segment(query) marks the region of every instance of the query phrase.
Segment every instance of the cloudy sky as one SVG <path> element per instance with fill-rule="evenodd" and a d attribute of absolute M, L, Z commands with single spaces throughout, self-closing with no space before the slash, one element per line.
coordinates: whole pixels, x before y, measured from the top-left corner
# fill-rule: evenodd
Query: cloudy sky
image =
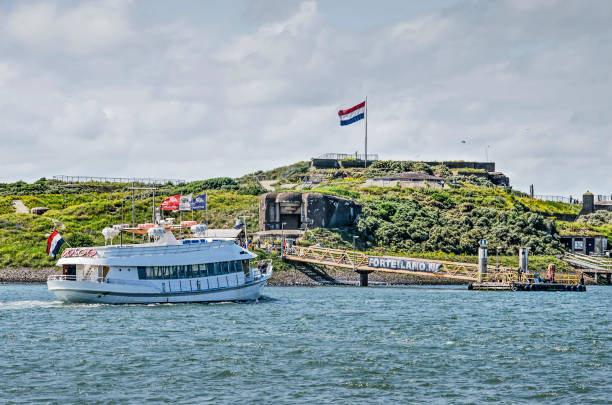
<path fill-rule="evenodd" d="M 133 1 L 112 0 L 106 1 L 4 1 L 0 3 L 0 181 L 32 180 L 57 174 L 194 179 L 243 174 L 304 160 L 328 152 L 348 153 L 363 152 L 363 122 L 340 128 L 336 111 L 369 98 L 369 151 L 383 159 L 418 160 L 454 159 L 495 161 L 517 189 L 526 190 L 535 183 L 536 193 L 574 195 L 590 190 L 602 194 L 612 192 L 612 0 L 528 0 L 486 1 L 448 0 L 420 2 L 351 0 L 347 1 Z"/>

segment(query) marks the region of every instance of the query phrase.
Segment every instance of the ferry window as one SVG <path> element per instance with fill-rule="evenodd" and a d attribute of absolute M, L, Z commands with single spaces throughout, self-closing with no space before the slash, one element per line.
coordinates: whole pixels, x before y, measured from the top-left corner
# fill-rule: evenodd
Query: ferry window
<path fill-rule="evenodd" d="M 166 279 L 170 279 L 171 277 L 171 267 L 169 266 L 164 266 L 164 278 Z"/>
<path fill-rule="evenodd" d="M 233 272 L 241 272 L 242 270 L 241 265 L 239 261 L 234 261 L 232 262 L 234 267 L 233 270 Z"/>
<path fill-rule="evenodd" d="M 176 266 L 177 268 L 177 278 L 185 278 L 185 266 Z"/>
<path fill-rule="evenodd" d="M 185 268 L 185 274 L 187 278 L 191 278 L 194 277 L 192 273 L 192 265 L 186 265 Z M 196 267 L 195 265 L 196 269 L 197 269 L 197 264 Z"/>
<path fill-rule="evenodd" d="M 204 264 L 200 264 L 199 266 L 198 264 L 199 270 L 199 276 L 201 277 L 205 277 L 207 276 L 207 272 L 206 265 Z"/>
<path fill-rule="evenodd" d="M 211 276 L 215 275 L 214 266 L 214 264 L 212 263 L 207 263 L 206 266 L 207 272 L 207 276 Z"/>
<path fill-rule="evenodd" d="M 145 267 L 138 266 L 137 268 L 138 274 L 138 278 L 141 279 L 145 279 L 147 278 L 146 269 Z"/>
<path fill-rule="evenodd" d="M 220 275 L 222 274 L 222 270 L 221 263 L 214 263 L 214 270 L 215 268 L 214 274 L 216 275 Z"/>
<path fill-rule="evenodd" d="M 172 266 L 171 269 L 171 278 L 176 279 L 178 278 L 178 273 L 179 269 L 178 266 Z"/>
<path fill-rule="evenodd" d="M 155 268 L 150 266 L 147 266 L 146 269 L 146 279 L 152 279 L 156 278 L 155 272 Z M 139 277 L 140 279 L 140 274 Z"/>
<path fill-rule="evenodd" d="M 192 265 L 192 270 L 191 277 L 193 278 L 198 277 L 200 276 L 199 265 L 195 264 L 197 265 Z"/>
<path fill-rule="evenodd" d="M 221 265 L 223 273 L 223 274 L 227 274 L 229 273 L 229 269 L 228 262 L 222 262 Z"/>

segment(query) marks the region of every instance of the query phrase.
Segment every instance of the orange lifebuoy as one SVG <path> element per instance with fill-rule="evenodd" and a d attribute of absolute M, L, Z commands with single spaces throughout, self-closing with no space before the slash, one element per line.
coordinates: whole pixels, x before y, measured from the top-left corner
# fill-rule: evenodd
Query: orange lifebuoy
<path fill-rule="evenodd" d="M 97 252 L 97 250 L 92 248 L 87 251 L 87 256 L 92 257 L 96 256 Z"/>
<path fill-rule="evenodd" d="M 82 257 L 86 256 L 88 251 L 85 249 L 78 249 L 78 253 L 77 251 L 78 256 Z"/>

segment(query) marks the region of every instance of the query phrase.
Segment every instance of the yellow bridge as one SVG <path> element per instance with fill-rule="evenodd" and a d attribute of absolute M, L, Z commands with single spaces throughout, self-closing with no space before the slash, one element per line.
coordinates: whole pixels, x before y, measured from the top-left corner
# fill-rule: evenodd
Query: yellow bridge
<path fill-rule="evenodd" d="M 362 285 L 367 285 L 367 274 L 374 271 L 417 275 L 474 282 L 478 280 L 478 265 L 474 263 L 468 263 L 405 257 L 383 256 L 372 256 L 359 251 L 332 249 L 311 246 L 307 247 L 296 246 L 285 250 L 283 256 L 286 261 L 300 262 L 353 269 L 362 275 Z M 521 274 L 519 279 L 518 268 L 500 267 L 488 265 L 487 272 L 482 281 L 509 283 L 534 283 L 534 274 Z M 555 274 L 556 283 L 571 284 L 576 284 L 579 278 L 578 274 Z"/>

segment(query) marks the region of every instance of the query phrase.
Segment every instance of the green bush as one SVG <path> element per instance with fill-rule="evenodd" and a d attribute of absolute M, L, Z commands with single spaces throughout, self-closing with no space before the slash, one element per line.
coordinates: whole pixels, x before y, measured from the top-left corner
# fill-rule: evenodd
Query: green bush
<path fill-rule="evenodd" d="M 196 194 L 206 190 L 238 190 L 239 186 L 237 182 L 233 179 L 228 177 L 219 177 L 203 180 L 195 181 L 191 182 L 184 186 L 175 188 L 172 194 L 188 194 L 192 193 Z"/>
<path fill-rule="evenodd" d="M 74 232 L 67 236 L 66 239 L 67 244 L 71 247 L 85 247 L 92 246 L 95 244 L 94 240 L 91 236 L 81 232 Z"/>
<path fill-rule="evenodd" d="M 419 172 L 427 174 L 433 174 L 433 170 L 430 166 L 423 162 L 399 161 L 384 161 L 380 160 L 372 163 L 366 170 L 366 177 L 377 177 L 386 175 L 403 173 L 410 171 Z"/>
<path fill-rule="evenodd" d="M 588 225 L 597 227 L 605 225 L 612 225 L 612 212 L 600 210 L 590 214 L 580 216 L 577 220 L 577 222 L 586 224 Z"/>
<path fill-rule="evenodd" d="M 441 207 L 434 204 L 425 204 L 421 201 L 395 196 L 386 196 L 382 198 L 363 201 L 363 214 L 356 227 L 365 240 L 371 241 L 371 247 L 383 247 L 387 246 L 408 251 L 436 251 L 460 254 L 476 254 L 478 245 L 479 239 L 487 239 L 491 245 L 502 246 L 501 253 L 514 252 L 520 246 L 529 246 L 534 254 L 554 254 L 560 252 L 561 246 L 553 223 L 540 214 L 527 212 L 518 206 L 509 211 L 489 206 L 474 207 L 470 204 L 462 204 L 452 209 L 453 203 L 445 194 L 434 194 L 434 201 L 443 202 Z"/>

